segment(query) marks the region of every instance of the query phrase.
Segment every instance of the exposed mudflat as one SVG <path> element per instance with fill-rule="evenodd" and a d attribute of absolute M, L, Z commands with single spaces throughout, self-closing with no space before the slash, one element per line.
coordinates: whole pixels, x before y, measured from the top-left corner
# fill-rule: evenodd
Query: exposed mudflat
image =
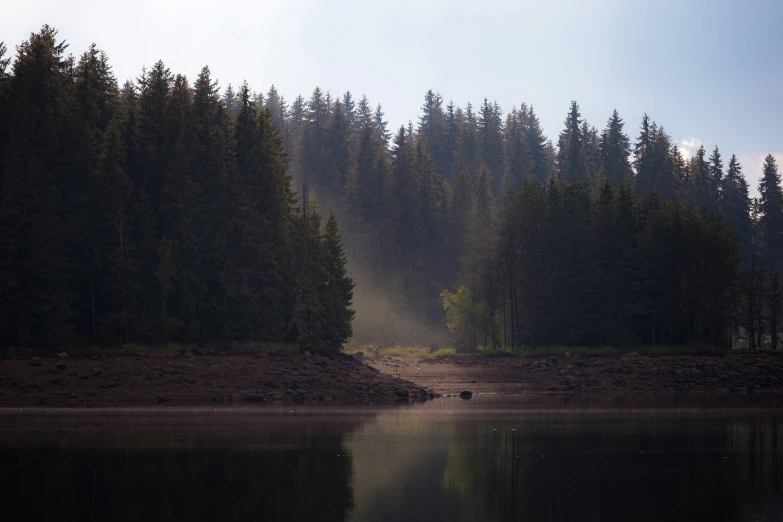
<path fill-rule="evenodd" d="M 431 391 L 402 378 L 384 374 L 344 354 L 309 354 L 267 353 L 229 356 L 195 355 L 189 353 L 178 358 L 117 356 L 78 358 L 42 357 L 13 358 L 0 361 L 0 406 L 8 407 L 23 406 L 86 407 L 109 406 L 132 406 L 162 404 L 176 406 L 236 403 L 351 401 L 384 403 L 419 401 L 436 397 Z"/>
<path fill-rule="evenodd" d="M 530 359 L 514 357 L 472 357 L 466 356 L 419 360 L 399 358 L 386 358 L 369 362 L 380 371 L 412 380 L 441 394 L 458 394 L 463 390 L 504 395 L 515 395 L 535 393 L 581 394 L 662 393 L 667 394 L 777 392 L 783 391 L 783 357 L 770 354 L 738 354 L 722 356 L 663 356 L 653 357 L 639 356 L 605 357 L 564 356 Z"/>
<path fill-rule="evenodd" d="M 0 361 L 0 407 L 35 406 L 67 407 L 134 406 L 161 404 L 174 406 L 283 402 L 307 403 L 335 401 L 384 404 L 420 401 L 469 390 L 473 394 L 509 396 L 531 395 L 548 396 L 588 395 L 594 397 L 639 394 L 665 394 L 681 396 L 708 394 L 742 395 L 746 394 L 783 393 L 783 357 L 767 354 L 714 356 L 606 357 L 563 356 L 534 359 L 511 357 L 451 357 L 432 359 L 383 358 L 362 363 L 350 356 L 336 353 L 314 354 L 263 353 L 254 355 L 194 355 L 189 353 L 177 358 L 125 356 L 85 357 L 20 357 Z"/>

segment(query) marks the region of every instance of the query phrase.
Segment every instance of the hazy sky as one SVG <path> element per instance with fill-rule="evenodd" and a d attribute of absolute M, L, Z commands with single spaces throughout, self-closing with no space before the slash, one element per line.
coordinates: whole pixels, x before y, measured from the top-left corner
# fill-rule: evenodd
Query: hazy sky
<path fill-rule="evenodd" d="M 579 102 L 583 117 L 600 129 L 615 107 L 626 122 L 626 130 L 634 140 L 644 111 L 665 128 L 684 150 L 719 145 L 727 163 L 731 152 L 739 156 L 752 187 L 760 175 L 761 156 L 773 152 L 783 159 L 783 0 L 648 0 L 544 0 L 398 0 L 394 2 L 331 0 L 241 0 L 210 2 L 203 0 L 0 0 L 0 38 L 12 48 L 45 23 L 55 26 L 77 56 L 93 42 L 107 52 L 119 81 L 137 77 L 142 68 L 162 59 L 173 72 L 186 74 L 191 80 L 206 63 L 223 86 L 248 81 L 254 90 L 266 91 L 272 82 L 289 101 L 301 93 L 307 98 L 316 85 L 336 95 L 350 89 L 357 99 L 364 92 L 373 104 L 381 102 L 393 128 L 417 117 L 426 89 L 433 89 L 459 105 L 497 100 L 506 112 L 523 101 L 534 105 L 547 135 L 555 141 L 572 98 Z"/>

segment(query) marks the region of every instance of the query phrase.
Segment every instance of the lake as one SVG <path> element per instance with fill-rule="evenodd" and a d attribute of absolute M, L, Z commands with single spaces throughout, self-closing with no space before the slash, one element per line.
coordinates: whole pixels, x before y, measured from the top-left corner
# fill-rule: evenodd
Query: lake
<path fill-rule="evenodd" d="M 477 396 L 468 401 L 448 397 L 423 404 L 392 407 L 315 407 L 289 406 L 188 409 L 157 408 L 130 410 L 0 410 L 0 485 L 4 499 L 3 520 L 112 521 L 138 520 L 229 521 L 511 521 L 783 521 L 783 492 L 779 404 L 755 401 L 742 405 L 692 399 L 509 399 Z"/>

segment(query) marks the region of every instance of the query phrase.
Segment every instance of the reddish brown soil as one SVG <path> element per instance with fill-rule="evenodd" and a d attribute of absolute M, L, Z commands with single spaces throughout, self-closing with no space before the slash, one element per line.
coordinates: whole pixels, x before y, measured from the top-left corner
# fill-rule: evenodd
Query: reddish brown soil
<path fill-rule="evenodd" d="M 601 357 L 564 356 L 535 359 L 524 359 L 513 357 L 453 357 L 425 360 L 390 358 L 369 362 L 381 371 L 410 379 L 443 395 L 456 394 L 466 390 L 476 393 L 494 393 L 504 395 L 516 395 L 534 393 L 632 393 L 637 392 L 660 393 L 690 393 L 783 391 L 783 356 L 763 354 L 717 356 Z"/>
<path fill-rule="evenodd" d="M 434 360 L 391 358 L 370 361 L 367 366 L 344 354 L 271 354 L 220 356 L 185 356 L 174 358 L 122 356 L 61 359 L 57 357 L 7 359 L 0 361 L 0 407 L 45 405 L 58 407 L 141 406 L 159 404 L 178 406 L 236 403 L 347 401 L 382 403 L 418 401 L 468 390 L 475 394 L 522 395 L 611 395 L 640 393 L 673 394 L 783 392 L 783 357 L 764 355 L 633 357 L 596 357 L 566 356 L 532 359 L 509 357 L 451 357 Z"/>
<path fill-rule="evenodd" d="M 162 403 L 173 406 L 278 401 L 304 402 L 360 400 L 382 403 L 387 402 L 424 400 L 434 397 L 431 391 L 401 378 L 383 374 L 347 355 L 289 354 L 262 353 L 257 355 L 219 356 L 184 356 L 176 358 L 123 356 L 60 359 L 56 357 L 6 359 L 0 362 L 0 406 L 134 406 Z"/>

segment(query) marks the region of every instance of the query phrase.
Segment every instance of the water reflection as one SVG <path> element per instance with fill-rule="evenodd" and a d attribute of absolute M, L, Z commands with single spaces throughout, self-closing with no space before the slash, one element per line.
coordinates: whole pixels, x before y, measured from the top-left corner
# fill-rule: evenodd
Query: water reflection
<path fill-rule="evenodd" d="M 475 400 L 467 404 L 457 400 L 439 400 L 423 406 L 390 409 L 274 410 L 245 409 L 204 411 L 0 413 L 0 486 L 7 500 L 3 520 L 277 520 L 428 521 L 432 520 L 619 521 L 778 521 L 783 520 L 779 420 L 776 410 L 590 410 L 523 407 L 519 404 Z"/>

